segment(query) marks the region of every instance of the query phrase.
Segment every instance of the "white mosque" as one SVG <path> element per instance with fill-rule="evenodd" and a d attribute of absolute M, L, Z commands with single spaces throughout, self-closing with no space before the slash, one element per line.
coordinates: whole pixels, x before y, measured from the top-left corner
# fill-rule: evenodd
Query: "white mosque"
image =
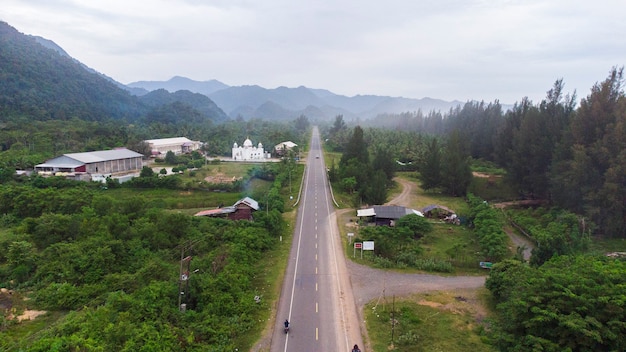
<path fill-rule="evenodd" d="M 232 151 L 232 159 L 235 161 L 251 161 L 269 159 L 271 156 L 271 154 L 264 151 L 262 143 L 260 143 L 255 147 L 250 139 L 246 139 L 241 147 L 236 142 L 233 144 Z"/>

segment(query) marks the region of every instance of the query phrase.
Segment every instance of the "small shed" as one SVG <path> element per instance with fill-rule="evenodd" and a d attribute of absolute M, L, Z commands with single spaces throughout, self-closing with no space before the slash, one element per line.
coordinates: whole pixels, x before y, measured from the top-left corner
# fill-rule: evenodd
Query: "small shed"
<path fill-rule="evenodd" d="M 298 146 L 297 144 L 291 141 L 285 141 L 274 146 L 274 150 L 277 156 L 282 156 L 288 151 Z"/>
<path fill-rule="evenodd" d="M 195 216 L 199 216 L 222 217 L 227 218 L 231 220 L 248 220 L 252 222 L 253 218 L 252 214 L 259 209 L 258 202 L 253 199 L 249 197 L 244 198 L 239 200 L 234 205 L 220 208 L 201 211 L 195 214 Z"/>
<path fill-rule="evenodd" d="M 425 217 L 430 218 L 437 218 L 444 219 L 451 216 L 455 214 L 456 213 L 452 210 L 444 206 L 440 205 L 433 204 L 425 207 L 421 210 Z"/>
<path fill-rule="evenodd" d="M 361 209 L 357 210 L 357 217 L 368 218 L 378 226 L 394 226 L 395 221 L 406 215 L 415 214 L 419 216 L 424 216 L 421 212 L 413 209 L 400 206 L 390 206 L 379 205 L 366 209 Z"/>
<path fill-rule="evenodd" d="M 258 202 L 253 199 L 249 197 L 245 197 L 234 204 L 235 211 L 227 216 L 232 220 L 253 220 L 252 213 L 258 210 L 259 208 Z"/>

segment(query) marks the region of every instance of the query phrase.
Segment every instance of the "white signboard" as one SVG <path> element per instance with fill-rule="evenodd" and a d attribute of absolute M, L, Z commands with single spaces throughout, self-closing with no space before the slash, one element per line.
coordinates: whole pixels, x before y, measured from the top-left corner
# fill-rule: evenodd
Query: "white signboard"
<path fill-rule="evenodd" d="M 364 241 L 363 244 L 363 250 L 374 250 L 374 241 Z"/>

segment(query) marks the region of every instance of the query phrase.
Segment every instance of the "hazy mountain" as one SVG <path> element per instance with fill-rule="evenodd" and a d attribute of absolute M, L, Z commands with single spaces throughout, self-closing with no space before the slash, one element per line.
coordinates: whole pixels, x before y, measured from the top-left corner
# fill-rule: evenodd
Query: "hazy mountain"
<path fill-rule="evenodd" d="M 457 101 L 450 102 L 432 98 L 414 99 L 398 97 L 367 95 L 359 95 L 351 97 L 336 94 L 324 89 L 313 89 L 302 86 L 296 88 L 280 87 L 273 89 L 264 88 L 257 85 L 228 86 L 218 81 L 213 81 L 200 82 L 181 77 L 175 77 L 167 81 L 144 81 L 131 83 L 129 87 L 151 90 L 162 88 L 170 91 L 178 89 L 184 89 L 198 93 L 205 94 L 232 118 L 239 116 L 246 118 L 258 118 L 282 120 L 288 120 L 293 119 L 303 114 L 311 119 L 330 120 L 340 114 L 347 120 L 359 118 L 364 119 L 373 118 L 380 114 L 421 111 L 426 114 L 432 110 L 446 112 L 451 108 L 464 103 Z"/>
<path fill-rule="evenodd" d="M 49 49 L 51 49 L 55 51 L 61 55 L 66 57 L 71 58 L 69 54 L 63 49 L 54 42 L 51 40 L 39 36 L 35 36 L 29 35 L 27 36 L 33 38 L 36 42 L 45 47 Z"/>
<path fill-rule="evenodd" d="M 172 93 L 181 90 L 187 90 L 196 93 L 207 95 L 226 88 L 229 87 L 225 84 L 216 80 L 202 81 L 195 81 L 184 77 L 176 76 L 167 81 L 140 81 L 131 83 L 126 86 L 137 89 L 138 88 L 143 89 L 147 92 L 159 89 L 164 89 Z"/>

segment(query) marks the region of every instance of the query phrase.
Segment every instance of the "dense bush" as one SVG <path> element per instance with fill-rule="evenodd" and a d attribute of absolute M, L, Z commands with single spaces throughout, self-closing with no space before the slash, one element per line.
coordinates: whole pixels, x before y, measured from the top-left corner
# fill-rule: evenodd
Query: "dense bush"
<path fill-rule="evenodd" d="M 499 320 L 498 324 L 494 324 L 494 336 L 498 347 L 504 351 L 622 351 L 626 349 L 626 302 L 624 298 L 625 287 L 622 275 L 626 272 L 626 262 L 605 257 L 581 256 L 558 256 L 548 261 L 540 267 L 534 268 L 527 264 L 516 261 L 507 261 L 494 265 L 486 284 L 493 294 L 498 304 Z"/>
<path fill-rule="evenodd" d="M 251 222 L 196 217 L 154 208 L 142 196 L 123 200 L 89 192 L 78 202 L 83 206 L 68 214 L 76 207 L 76 188 L 36 188 L 32 186 L 2 186 L 0 196 L 20 198 L 41 194 L 53 201 L 48 204 L 30 205 L 26 208 L 19 202 L 2 205 L 11 215 L 6 215 L 5 226 L 20 225 L 4 236 L 1 244 L 9 249 L 0 255 L 0 286 L 32 292 L 30 304 L 40 309 L 71 311 L 65 318 L 54 322 L 40 330 L 35 337 L 24 340 L 14 340 L 0 332 L 0 349 L 39 351 L 55 349 L 119 351 L 128 350 L 232 350 L 250 346 L 235 346 L 236 342 L 258 327 L 257 316 L 268 309 L 267 303 L 257 304 L 253 299 L 259 290 L 255 281 L 259 269 L 258 264 L 263 255 L 274 248 L 285 228 L 277 199 L 271 212 L 258 212 L 259 221 Z M 181 247 L 194 258 L 190 263 L 191 276 L 183 300 L 187 307 L 186 313 L 179 312 L 177 283 Z M 136 178 L 158 182 L 162 180 L 156 176 Z M 25 213 L 37 215 L 24 219 L 20 217 Z"/>
<path fill-rule="evenodd" d="M 474 226 L 474 231 L 478 237 L 482 252 L 486 260 L 491 261 L 497 261 L 506 257 L 509 252 L 508 247 L 508 237 L 503 230 L 504 223 L 495 209 L 490 206 L 487 202 L 468 193 L 468 200 L 470 207 L 470 220 Z"/>

